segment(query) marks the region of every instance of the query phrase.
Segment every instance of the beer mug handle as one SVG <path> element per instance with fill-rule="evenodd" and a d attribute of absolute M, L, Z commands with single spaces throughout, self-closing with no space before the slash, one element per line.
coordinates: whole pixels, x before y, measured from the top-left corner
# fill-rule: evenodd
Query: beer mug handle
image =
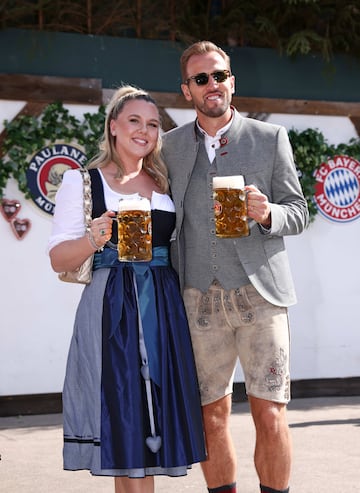
<path fill-rule="evenodd" d="M 116 250 L 117 250 L 118 246 L 110 240 L 108 240 L 105 245 L 111 249 Z M 116 215 L 114 217 L 110 217 L 112 221 L 116 221 L 117 223 L 117 213 L 114 211 Z"/>
<path fill-rule="evenodd" d="M 239 192 L 239 198 L 245 202 L 245 209 L 246 215 L 245 215 L 241 218 L 244 220 L 248 220 L 247 212 L 248 210 L 248 197 L 249 191 L 245 189 L 241 189 Z"/>

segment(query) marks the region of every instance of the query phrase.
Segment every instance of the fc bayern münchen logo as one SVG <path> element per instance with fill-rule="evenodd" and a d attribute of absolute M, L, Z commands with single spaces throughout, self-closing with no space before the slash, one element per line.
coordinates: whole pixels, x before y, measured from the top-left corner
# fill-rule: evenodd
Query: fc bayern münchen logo
<path fill-rule="evenodd" d="M 48 214 L 53 214 L 55 205 L 55 195 L 61 184 L 63 175 L 67 170 L 80 168 L 85 164 L 87 160 L 86 156 L 80 148 L 63 143 L 57 143 L 46 146 L 33 155 L 26 173 L 28 187 L 32 198 L 35 204 L 43 211 Z"/>
<path fill-rule="evenodd" d="M 336 156 L 321 165 L 315 173 L 316 182 L 314 199 L 320 213 L 330 220 L 338 222 L 350 222 L 360 217 L 360 163 L 356 159 L 343 155 L 341 156 Z"/>

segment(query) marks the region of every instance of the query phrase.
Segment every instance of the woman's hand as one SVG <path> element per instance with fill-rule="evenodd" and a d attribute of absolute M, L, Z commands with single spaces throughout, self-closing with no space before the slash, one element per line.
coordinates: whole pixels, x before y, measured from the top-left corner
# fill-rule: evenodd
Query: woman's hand
<path fill-rule="evenodd" d="M 88 231 L 88 238 L 90 243 L 93 248 L 98 250 L 104 247 L 107 241 L 109 241 L 112 235 L 112 221 L 116 214 L 112 211 L 107 211 L 99 217 L 92 220 L 91 225 Z"/>
<path fill-rule="evenodd" d="M 107 211 L 99 217 L 92 220 L 91 225 L 85 235 L 77 239 L 64 241 L 51 249 L 49 253 L 53 271 L 58 272 L 71 271 L 77 268 L 91 255 L 96 251 L 102 248 L 111 237 L 112 223 L 112 218 L 116 216 L 115 212 L 111 211 Z"/>

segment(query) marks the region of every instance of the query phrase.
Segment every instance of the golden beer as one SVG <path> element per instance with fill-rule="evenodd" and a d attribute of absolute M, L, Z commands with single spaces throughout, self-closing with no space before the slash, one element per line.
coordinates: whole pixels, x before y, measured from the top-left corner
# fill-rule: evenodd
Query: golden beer
<path fill-rule="evenodd" d="M 214 208 L 215 226 L 216 236 L 224 238 L 232 238 L 249 236 L 250 232 L 247 215 L 247 193 L 244 189 L 244 180 L 242 174 L 237 176 L 213 177 L 213 188 Z"/>
<path fill-rule="evenodd" d="M 118 222 L 118 257 L 120 261 L 150 261 L 152 257 L 152 240 L 151 211 L 149 199 L 140 198 L 138 199 L 120 200 L 117 220 Z"/>

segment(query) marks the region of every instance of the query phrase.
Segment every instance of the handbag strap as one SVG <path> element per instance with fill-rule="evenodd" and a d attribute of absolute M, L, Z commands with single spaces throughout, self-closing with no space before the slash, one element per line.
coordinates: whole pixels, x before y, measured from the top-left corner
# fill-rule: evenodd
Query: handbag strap
<path fill-rule="evenodd" d="M 92 218 L 92 205 L 91 182 L 90 172 L 86 169 L 82 168 L 78 170 L 80 171 L 83 179 L 83 201 L 84 217 L 85 227 L 88 228 L 90 227 Z"/>

